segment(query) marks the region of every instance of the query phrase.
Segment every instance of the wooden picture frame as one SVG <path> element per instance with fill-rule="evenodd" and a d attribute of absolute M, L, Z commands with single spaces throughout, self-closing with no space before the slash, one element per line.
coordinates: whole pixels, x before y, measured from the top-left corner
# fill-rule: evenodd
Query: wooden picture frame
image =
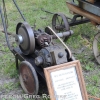
<path fill-rule="evenodd" d="M 67 98 L 72 98 L 71 100 L 88 100 L 87 92 L 86 89 L 84 79 L 82 73 L 82 69 L 79 61 L 77 60 L 75 61 L 74 61 L 66 63 L 59 65 L 53 66 L 46 68 L 44 68 L 44 71 L 46 80 L 49 93 L 50 97 L 50 100 L 70 100 L 70 99 Z"/>

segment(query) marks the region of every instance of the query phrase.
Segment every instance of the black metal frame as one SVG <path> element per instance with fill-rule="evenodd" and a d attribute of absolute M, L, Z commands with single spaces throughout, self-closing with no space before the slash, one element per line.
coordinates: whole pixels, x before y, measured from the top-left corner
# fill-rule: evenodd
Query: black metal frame
<path fill-rule="evenodd" d="M 86 18 L 82 18 L 84 17 L 80 15 L 74 15 L 70 22 L 69 21 L 69 26 L 73 26 L 86 23 L 90 22 L 90 20 Z M 82 19 L 76 19 L 80 17 Z"/>
<path fill-rule="evenodd" d="M 21 51 L 20 48 L 14 48 L 13 51 L 13 53 L 15 57 L 16 65 L 17 70 L 18 68 L 18 61 L 26 61 L 30 62 L 35 69 L 39 76 L 41 76 L 44 81 L 45 79 L 44 73 L 42 68 L 38 66 L 39 67 L 36 66 L 34 60 L 34 56 L 32 55 L 25 56 Z"/>

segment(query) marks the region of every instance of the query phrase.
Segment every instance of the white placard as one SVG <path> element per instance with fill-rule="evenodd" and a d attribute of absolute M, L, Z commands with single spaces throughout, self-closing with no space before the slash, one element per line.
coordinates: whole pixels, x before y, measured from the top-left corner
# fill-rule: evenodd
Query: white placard
<path fill-rule="evenodd" d="M 51 72 L 52 84 L 54 89 L 55 95 L 56 100 L 83 100 L 82 97 L 81 90 L 80 89 L 79 82 L 75 67 L 69 67 L 71 68 L 67 68 L 63 70 L 59 70 L 54 72 Z"/>

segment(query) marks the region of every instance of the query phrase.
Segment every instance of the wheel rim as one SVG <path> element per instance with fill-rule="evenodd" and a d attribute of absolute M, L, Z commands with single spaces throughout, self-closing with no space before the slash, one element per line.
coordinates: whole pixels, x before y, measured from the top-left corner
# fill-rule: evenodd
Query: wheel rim
<path fill-rule="evenodd" d="M 38 78 L 36 73 L 34 69 L 30 63 L 26 61 L 23 61 L 20 65 L 19 71 L 20 71 L 19 77 L 20 81 L 22 87 L 25 92 L 25 93 L 32 94 L 37 94 L 38 92 L 38 86 L 39 88 L 38 82 Z"/>
<path fill-rule="evenodd" d="M 98 63 L 100 64 L 100 33 L 96 34 L 96 36 L 94 38 L 93 45 L 93 49 L 94 55 Z"/>
<path fill-rule="evenodd" d="M 65 15 L 61 13 L 57 13 L 56 15 L 55 13 L 52 19 L 52 26 L 53 30 L 57 33 L 67 31 L 71 30 L 70 29 L 68 21 Z M 65 41 L 66 41 L 68 37 L 66 37 L 62 39 L 64 40 Z"/>
<path fill-rule="evenodd" d="M 60 32 L 65 30 L 66 31 L 70 30 L 69 26 L 68 21 L 65 15 L 61 13 L 56 13 L 58 14 L 54 14 L 52 21 L 52 28 L 53 28 L 55 32 Z M 59 28 L 57 30 L 57 25 Z M 61 27 L 60 28 L 60 26 L 61 26 Z"/>

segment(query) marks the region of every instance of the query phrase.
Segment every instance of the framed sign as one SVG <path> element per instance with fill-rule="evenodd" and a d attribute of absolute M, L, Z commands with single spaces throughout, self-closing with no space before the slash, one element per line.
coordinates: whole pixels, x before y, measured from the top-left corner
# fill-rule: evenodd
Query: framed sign
<path fill-rule="evenodd" d="M 63 64 L 50 67 L 46 68 L 44 68 L 44 71 L 45 75 L 48 88 L 50 99 L 51 100 L 88 100 L 88 98 L 85 85 L 82 73 L 82 69 L 81 68 L 80 63 L 77 59 L 77 61 L 74 61 Z"/>

